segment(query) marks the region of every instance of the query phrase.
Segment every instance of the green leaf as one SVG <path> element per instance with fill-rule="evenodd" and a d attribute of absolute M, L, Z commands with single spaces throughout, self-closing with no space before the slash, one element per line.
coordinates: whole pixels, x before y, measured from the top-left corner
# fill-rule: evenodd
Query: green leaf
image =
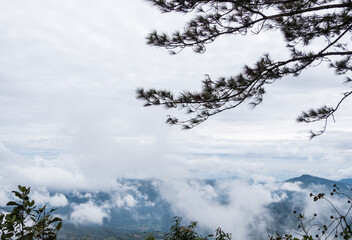
<path fill-rule="evenodd" d="M 7 203 L 6 206 L 18 206 L 19 204 L 13 201 L 11 201 Z"/>
<path fill-rule="evenodd" d="M 46 205 L 43 206 L 43 207 L 38 210 L 41 212 L 45 211 L 46 207 Z"/>
<path fill-rule="evenodd" d="M 62 221 L 62 219 L 58 217 L 56 217 L 49 222 L 53 223 L 58 221 Z"/>
<path fill-rule="evenodd" d="M 20 194 L 20 193 L 16 191 L 12 191 L 12 193 L 14 193 L 18 198 L 22 199 L 22 194 Z"/>
<path fill-rule="evenodd" d="M 15 222 L 16 218 L 16 215 L 13 215 L 10 221 L 11 223 Z"/>
<path fill-rule="evenodd" d="M 4 233 L 1 235 L 1 239 L 11 239 L 14 234 L 15 233 L 5 233 L 7 234 Z"/>
<path fill-rule="evenodd" d="M 57 208 L 54 208 L 52 209 L 47 213 L 51 213 L 57 210 Z"/>
<path fill-rule="evenodd" d="M 39 226 L 43 226 L 45 223 L 45 219 L 43 218 L 41 219 L 37 222 L 38 227 Z"/>
<path fill-rule="evenodd" d="M 32 201 L 30 201 L 27 205 L 30 207 L 34 206 L 35 202 L 33 199 Z"/>
<path fill-rule="evenodd" d="M 28 189 L 24 186 L 18 185 L 18 189 L 22 192 L 24 192 Z"/>
<path fill-rule="evenodd" d="M 57 226 L 56 227 L 56 231 L 59 231 L 62 227 L 62 222 L 59 222 Z"/>

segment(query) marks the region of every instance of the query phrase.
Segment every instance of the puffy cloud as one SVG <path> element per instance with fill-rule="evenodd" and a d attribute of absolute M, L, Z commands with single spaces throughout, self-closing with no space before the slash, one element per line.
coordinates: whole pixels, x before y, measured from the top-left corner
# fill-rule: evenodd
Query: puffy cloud
<path fill-rule="evenodd" d="M 97 206 L 94 202 L 90 201 L 89 202 L 76 205 L 73 206 L 73 211 L 71 215 L 70 216 L 70 221 L 75 224 L 78 225 L 95 224 L 102 225 L 105 218 L 109 218 L 110 214 L 109 210 L 105 208 L 107 207 L 101 206 Z"/>
<path fill-rule="evenodd" d="M 348 167 L 350 168 L 339 169 L 336 173 L 334 177 L 337 179 L 347 178 L 351 178 L 352 174 L 352 167 Z"/>
<path fill-rule="evenodd" d="M 0 152 L 11 153 L 12 158 L 3 158 L 0 160 L 0 164 L 2 164 L 0 171 L 2 178 L 2 180 L 6 186 L 11 186 L 13 190 L 17 184 L 35 187 L 37 188 L 46 187 L 54 190 L 61 189 L 61 190 L 66 189 L 83 188 L 87 183 L 87 179 L 77 169 L 75 164 L 70 164 L 70 158 L 62 159 L 59 158 L 55 159 L 46 159 L 39 156 L 35 156 L 32 158 L 27 158 L 13 153 L 7 148 L 3 146 Z"/>
<path fill-rule="evenodd" d="M 119 193 L 118 193 L 113 196 L 112 201 L 113 206 L 115 206 L 119 208 L 124 208 L 129 209 L 136 206 L 138 203 L 138 202 L 131 194 L 127 194 L 123 196 Z"/>
<path fill-rule="evenodd" d="M 67 205 L 68 203 L 68 201 L 66 197 L 61 193 L 57 193 L 51 196 L 50 197 L 50 193 L 45 191 L 45 192 L 34 191 L 31 193 L 31 197 L 35 200 L 37 204 L 48 204 L 53 207 L 63 207 Z"/>
<path fill-rule="evenodd" d="M 297 192 L 302 191 L 301 186 L 300 188 L 300 183 L 298 182 L 290 183 L 292 182 L 285 182 L 281 185 L 281 189 L 283 190 L 290 191 L 295 191 Z"/>
<path fill-rule="evenodd" d="M 128 207 L 134 207 L 137 203 L 137 202 L 133 197 L 133 196 L 129 194 L 124 197 L 125 202 Z"/>

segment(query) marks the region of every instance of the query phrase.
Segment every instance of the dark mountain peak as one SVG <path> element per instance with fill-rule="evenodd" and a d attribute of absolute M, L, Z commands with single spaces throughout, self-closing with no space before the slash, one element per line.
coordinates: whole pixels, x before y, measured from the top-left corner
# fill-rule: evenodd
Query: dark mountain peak
<path fill-rule="evenodd" d="M 310 181 L 319 179 L 322 180 L 329 180 L 327 179 L 322 178 L 315 176 L 313 176 L 308 174 L 304 174 L 300 176 L 295 178 L 289 179 L 285 182 L 289 182 L 304 181 Z"/>
<path fill-rule="evenodd" d="M 349 189 L 350 187 L 348 184 L 341 182 L 331 180 L 314 176 L 306 174 L 304 174 L 299 177 L 294 178 L 286 180 L 285 182 L 292 182 L 292 183 L 296 182 L 300 182 L 302 183 L 301 187 L 306 188 L 310 187 L 313 185 L 321 185 L 325 187 L 331 191 L 335 184 L 340 188 L 343 189 Z"/>
<path fill-rule="evenodd" d="M 299 177 L 315 178 L 319 178 L 318 177 L 307 174 L 304 174 Z"/>

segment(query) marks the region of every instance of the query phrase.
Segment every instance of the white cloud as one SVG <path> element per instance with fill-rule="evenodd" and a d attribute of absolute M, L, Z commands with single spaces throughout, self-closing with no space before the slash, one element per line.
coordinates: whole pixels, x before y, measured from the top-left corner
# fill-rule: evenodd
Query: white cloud
<path fill-rule="evenodd" d="M 81 205 L 74 205 L 73 207 L 73 211 L 70 217 L 71 222 L 77 225 L 95 224 L 102 225 L 105 218 L 109 218 L 110 214 L 109 210 L 108 210 L 101 206 L 97 206 L 94 202 L 90 201 L 89 202 L 80 204 Z"/>
<path fill-rule="evenodd" d="M 125 201 L 127 206 L 130 207 L 134 207 L 137 203 L 137 202 L 133 197 L 133 196 L 129 194 L 125 196 L 124 199 Z"/>
<path fill-rule="evenodd" d="M 130 194 L 126 194 L 123 196 L 119 193 L 117 193 L 113 196 L 112 201 L 113 206 L 115 206 L 119 208 L 124 208 L 129 209 L 136 206 L 138 203 L 138 201 Z"/>
<path fill-rule="evenodd" d="M 290 191 L 295 191 L 299 192 L 303 190 L 301 188 L 300 186 L 300 182 L 295 182 L 293 183 L 289 182 L 285 182 L 281 185 L 281 189 L 283 190 Z"/>
<path fill-rule="evenodd" d="M 320 223 L 329 224 L 331 215 L 337 216 L 334 206 L 341 214 L 345 214 L 349 210 L 349 205 L 346 198 L 342 197 L 326 195 L 330 202 L 323 200 L 313 201 L 313 198 L 309 196 L 311 192 L 316 195 L 325 189 L 323 186 L 313 185 L 308 189 L 302 189 L 298 183 L 291 183 L 287 182 L 283 183 L 275 182 L 270 179 L 266 183 L 262 177 L 260 182 L 228 179 L 226 180 L 217 180 L 208 184 L 203 181 L 189 180 L 185 181 L 177 180 L 165 182 L 160 186 L 162 197 L 171 204 L 171 206 L 175 213 L 185 218 L 184 225 L 191 221 L 197 221 L 200 227 L 210 231 L 220 227 L 226 232 L 231 232 L 234 239 L 248 239 L 248 234 L 257 234 L 258 238 L 268 235 L 267 229 L 272 229 L 274 223 L 278 224 L 278 219 L 273 219 L 267 206 L 273 203 L 284 201 L 289 201 L 288 203 L 293 205 L 293 209 L 281 209 L 284 210 L 296 210 L 303 214 L 307 220 L 311 218 L 316 214 L 318 215 L 317 219 L 307 224 L 312 224 L 312 234 L 314 230 L 314 223 Z M 288 225 L 281 225 L 282 229 L 287 233 L 291 232 L 295 219 L 292 211 L 284 220 L 291 223 Z M 294 191 L 294 194 L 288 194 L 284 191 Z M 330 203 L 334 204 L 333 208 Z"/>
<path fill-rule="evenodd" d="M 31 194 L 32 199 L 38 204 L 48 204 L 53 207 L 63 207 L 67 205 L 68 203 L 68 201 L 66 197 L 61 193 L 57 193 L 51 196 L 50 197 L 50 193 L 45 191 L 46 192 L 33 191 Z"/>
<path fill-rule="evenodd" d="M 351 178 L 352 174 L 352 167 L 348 167 L 350 168 L 339 169 L 334 176 L 336 178 L 334 179 L 350 178 Z"/>
<path fill-rule="evenodd" d="M 8 201 L 9 203 L 10 199 L 8 196 L 8 192 L 1 190 L 0 191 L 0 206 L 5 206 L 7 203 Z"/>
<path fill-rule="evenodd" d="M 31 186 L 38 203 L 45 202 L 55 206 L 66 206 L 68 200 L 60 194 L 50 196 L 48 192 L 35 189 L 43 189 L 63 191 L 100 190 L 104 191 L 116 190 L 112 205 L 121 208 L 130 209 L 141 204 L 154 205 L 137 191 L 135 186 L 126 186 L 116 181 L 119 177 L 160 178 L 166 182 L 176 178 L 230 178 L 251 179 L 255 184 L 251 185 L 242 180 L 224 181 L 221 189 L 228 194 L 229 205 L 222 205 L 216 201 L 223 196 L 210 185 L 201 185 L 197 182 L 171 182 L 163 188 L 164 198 L 189 217 L 213 229 L 220 226 L 244 239 L 247 227 L 255 222 L 255 217 L 264 216 L 266 222 L 264 205 L 286 197 L 270 194 L 275 189 L 302 191 L 297 184 L 284 183 L 280 188 L 275 183 L 276 179 L 284 180 L 304 172 L 337 179 L 352 176 L 351 120 L 352 112 L 351 103 L 344 103 L 336 116 L 336 123 L 330 122 L 324 135 L 311 141 L 307 139 L 309 129 L 319 129 L 322 125 L 304 125 L 295 123 L 296 116 L 303 110 L 326 104 L 335 104 L 344 90 L 341 77 L 336 77 L 324 64 L 303 74 L 298 78 L 283 79 L 268 87 L 263 104 L 253 111 L 244 106 L 211 118 L 205 123 L 189 131 L 182 131 L 177 127 L 172 128 L 164 124 L 165 116 L 171 113 L 158 108 L 143 108 L 135 98 L 135 89 L 140 86 L 179 90 L 199 90 L 205 73 L 214 78 L 238 74 L 244 64 L 252 64 L 263 52 L 272 52 L 274 59 L 282 59 L 287 55 L 280 33 L 266 33 L 255 36 L 219 39 L 208 47 L 206 54 L 198 55 L 187 49 L 175 56 L 169 56 L 165 50 L 150 47 L 145 44 L 145 35 L 154 28 L 171 32 L 182 27 L 187 16 L 162 14 L 142 0 L 121 2 L 113 0 L 71 1 L 2 1 L 0 16 L 0 113 L 0 185 L 0 205 L 6 204 L 13 189 L 19 184 Z M 90 202 L 75 206 L 70 219 L 77 224 L 93 223 L 102 224 L 104 219 L 109 217 L 108 207 Z M 90 199 L 88 194 L 80 197 Z M 258 224 L 258 229 L 266 227 Z"/>
<path fill-rule="evenodd" d="M 176 213 L 180 212 L 189 219 L 198 221 L 201 226 L 213 230 L 220 226 L 226 232 L 231 232 L 234 239 L 244 239 L 248 238 L 248 229 L 252 226 L 256 226 L 256 231 L 265 233 L 266 224 L 270 224 L 271 218 L 266 211 L 265 206 L 272 202 L 282 200 L 276 195 L 272 195 L 270 190 L 265 185 L 259 184 L 249 184 L 244 181 L 238 180 L 218 180 L 215 187 L 205 184 L 201 181 L 176 181 L 165 183 L 161 188 L 163 198 L 170 202 Z"/>
<path fill-rule="evenodd" d="M 169 127 L 164 124 L 165 116 L 170 113 L 158 108 L 143 108 L 135 98 L 135 88 L 143 86 L 180 90 L 187 89 L 195 90 L 200 88 L 200 82 L 206 73 L 212 77 L 233 75 L 242 69 L 243 64 L 254 62 L 262 53 L 272 51 L 275 58 L 283 58 L 286 54 L 280 33 L 266 33 L 255 36 L 219 39 L 208 47 L 208 51 L 200 56 L 188 49 L 175 56 L 169 56 L 164 49 L 156 49 L 146 45 L 144 36 L 153 28 L 169 31 L 182 27 L 187 16 L 162 14 L 143 1 L 128 1 L 123 4 L 113 0 L 99 1 L 49 1 L 36 2 L 18 1 L 7 1 L 1 4 L 3 10 L 0 14 L 0 71 L 1 75 L 0 88 L 0 181 L 9 190 L 18 184 L 26 184 L 34 187 L 45 186 L 51 190 L 106 190 L 119 188 L 117 177 L 152 177 L 165 179 L 182 177 L 248 177 L 273 174 L 275 178 L 285 179 L 309 172 L 320 176 L 349 177 L 352 155 L 350 144 L 351 128 L 351 103 L 344 103 L 340 112 L 336 114 L 336 123 L 329 122 L 327 133 L 309 142 L 306 137 L 310 127 L 316 129 L 322 125 L 299 125 L 294 120 L 301 110 L 330 103 L 332 99 L 338 99 L 342 80 L 323 65 L 304 73 L 298 78 L 283 79 L 267 88 L 263 104 L 253 111 L 244 106 L 222 114 L 189 131 L 180 131 L 178 127 Z M 118 206 L 132 206 L 137 203 L 135 198 L 124 199 L 125 195 L 115 201 Z"/>

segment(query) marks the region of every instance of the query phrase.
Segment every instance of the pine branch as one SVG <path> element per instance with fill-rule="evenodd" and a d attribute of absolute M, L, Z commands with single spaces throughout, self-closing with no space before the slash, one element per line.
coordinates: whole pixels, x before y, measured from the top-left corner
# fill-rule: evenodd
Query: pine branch
<path fill-rule="evenodd" d="M 291 53 L 291 58 L 280 61 L 273 61 L 268 54 L 263 55 L 252 67 L 245 65 L 242 72 L 234 76 L 219 79 L 215 81 L 208 77 L 203 81 L 202 90 L 198 92 L 183 91 L 176 96 L 169 90 L 143 89 L 137 89 L 137 99 L 144 101 L 144 106 L 163 106 L 167 108 L 175 108 L 184 109 L 191 117 L 185 121 L 168 115 L 167 123 L 181 125 L 186 129 L 195 127 L 214 115 L 237 107 L 246 101 L 252 109 L 262 102 L 266 86 L 288 75 L 299 76 L 302 71 L 309 67 L 313 67 L 324 61 L 329 61 L 331 67 L 340 75 L 352 70 L 352 51 L 348 49 L 349 42 L 343 42 L 344 37 L 351 35 L 352 25 L 352 0 L 320 0 L 308 1 L 300 0 L 296 1 L 286 0 L 281 1 L 257 0 L 246 1 L 242 0 L 149 0 L 147 1 L 156 6 L 163 12 L 180 12 L 187 13 L 197 10 L 197 14 L 186 26 L 183 32 L 176 32 L 170 36 L 164 33 L 151 32 L 147 38 L 147 43 L 154 46 L 181 50 L 191 46 L 195 52 L 202 53 L 206 50 L 205 45 L 210 43 L 222 35 L 237 34 L 246 34 L 250 31 L 257 34 L 263 30 L 280 30 L 284 35 L 287 46 Z M 328 118 L 332 117 L 340 105 L 352 92 L 347 92 L 335 108 L 324 106 L 318 109 L 312 109 L 302 114 L 297 120 L 301 122 L 307 122 L 326 121 L 323 129 L 318 132 L 311 131 L 311 138 L 323 134 L 327 128 Z M 313 40 L 320 37 L 324 38 L 327 44 L 319 51 L 315 52 L 307 50 Z M 299 45 L 305 47 L 304 51 L 298 49 Z M 352 82 L 351 78 L 347 78 L 347 83 Z"/>

